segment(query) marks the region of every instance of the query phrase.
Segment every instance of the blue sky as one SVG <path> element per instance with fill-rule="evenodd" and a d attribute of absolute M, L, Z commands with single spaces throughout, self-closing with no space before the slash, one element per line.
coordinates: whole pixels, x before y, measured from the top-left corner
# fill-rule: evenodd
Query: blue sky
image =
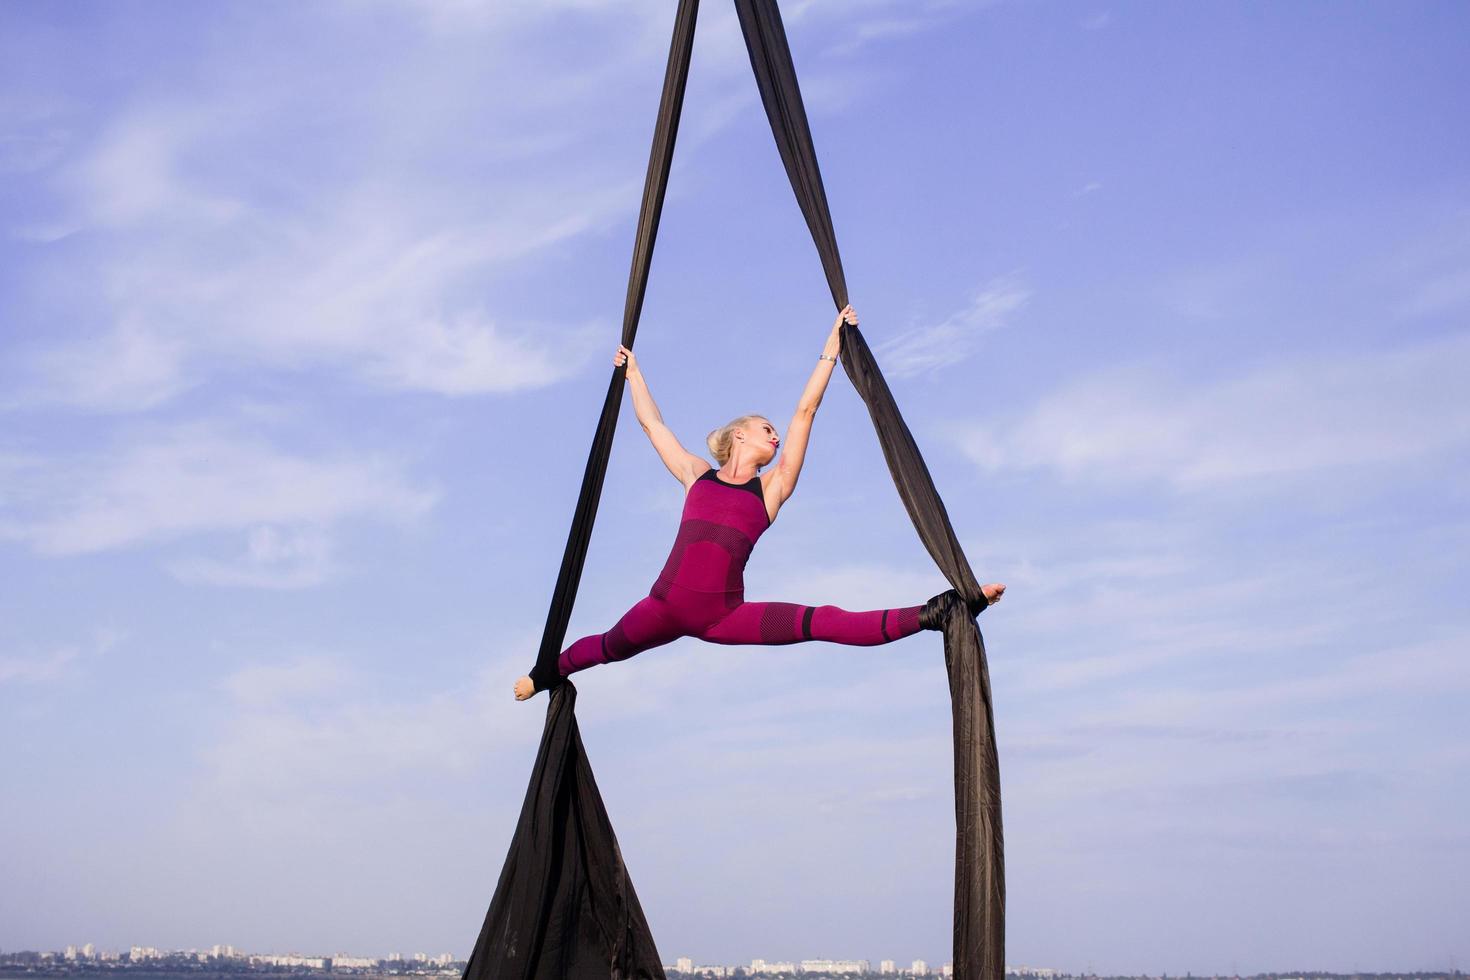
<path fill-rule="evenodd" d="M 634 223 L 673 12 L 666 2 L 7 3 L 0 8 L 0 544 L 0 948 L 234 945 L 259 951 L 468 953 L 509 843 L 546 705 L 514 703 L 509 686 L 532 662 L 616 343 Z M 1470 533 L 1470 143 L 1465 125 L 1470 10 L 1458 3 L 1134 4 L 792 0 L 783 5 L 856 307 L 978 574 L 1012 589 L 982 620 L 990 651 L 1004 789 L 1010 962 L 1118 972 L 1464 967 L 1470 747 L 1464 737 Z M 948 694 L 938 637 L 924 633 L 884 647 L 725 648 L 687 640 L 578 676 L 583 737 L 663 957 L 725 962 L 817 956 L 949 960 L 953 827 Z M 833 319 L 821 271 L 775 152 L 729 5 L 707 0 L 637 354 L 665 418 L 691 451 L 730 416 L 761 411 L 784 427 Z M 818 415 L 801 487 L 749 563 L 747 596 L 860 609 L 919 603 L 945 586 L 907 522 L 861 402 L 838 371 Z M 682 497 L 625 406 L 570 638 L 605 629 L 650 586 L 673 539 Z"/>

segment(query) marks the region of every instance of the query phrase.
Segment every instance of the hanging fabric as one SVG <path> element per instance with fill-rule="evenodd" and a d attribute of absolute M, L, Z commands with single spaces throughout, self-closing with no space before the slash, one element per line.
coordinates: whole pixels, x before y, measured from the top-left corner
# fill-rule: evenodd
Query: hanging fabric
<path fill-rule="evenodd" d="M 531 781 L 509 853 L 477 941 L 466 966 L 464 977 L 566 978 L 570 980 L 662 980 L 664 976 L 655 944 L 621 857 L 620 850 L 585 755 L 574 713 L 576 689 L 567 683 L 552 698 Z"/>
<path fill-rule="evenodd" d="M 999 772 L 990 682 L 983 640 L 974 618 L 963 608 L 953 604 L 943 632 L 953 717 L 956 830 L 953 968 L 957 979 L 1004 976 L 1004 884 Z M 781 158 L 816 245 L 836 308 L 847 306 L 847 288 L 814 148 L 780 14 L 774 0 L 735 0 L 752 65 Z M 869 411 L 891 475 L 920 539 L 946 578 L 967 602 L 984 602 L 980 587 L 960 546 L 929 471 L 868 346 L 857 326 L 842 324 L 840 362 Z"/>
<path fill-rule="evenodd" d="M 542 739 L 512 844 L 483 925 L 465 969 L 462 980 L 664 980 L 665 975 L 586 758 L 574 716 L 575 686 L 560 679 L 557 666 L 587 553 L 623 396 L 626 366 L 614 368 L 590 452 L 532 678 L 538 690 L 549 689 L 549 703 Z M 699 0 L 680 0 L 647 172 L 625 302 L 621 343 L 632 349 L 641 312 L 681 112 Z"/>
<path fill-rule="evenodd" d="M 590 540 L 622 398 L 626 369 L 618 366 L 613 373 L 591 450 L 532 679 L 538 690 L 551 689 L 545 729 L 517 829 L 486 918 L 464 974 L 464 980 L 591 980 L 664 977 L 662 966 L 599 795 L 574 720 L 575 687 L 558 676 L 557 666 Z M 989 675 L 982 636 L 972 615 L 955 602 L 944 625 L 945 660 L 952 697 L 956 830 L 953 969 L 958 980 L 1004 977 L 1004 887 L 999 778 Z M 844 273 L 784 29 L 775 0 L 734 0 L 754 72 L 784 166 L 816 245 L 834 302 L 839 309 L 848 303 Z M 922 457 L 859 328 L 841 326 L 841 362 L 870 412 L 886 463 L 917 532 L 945 578 L 969 602 L 985 601 Z M 642 201 L 624 312 L 622 343 L 632 349 L 640 316 L 687 79 L 698 0 L 680 0 Z"/>

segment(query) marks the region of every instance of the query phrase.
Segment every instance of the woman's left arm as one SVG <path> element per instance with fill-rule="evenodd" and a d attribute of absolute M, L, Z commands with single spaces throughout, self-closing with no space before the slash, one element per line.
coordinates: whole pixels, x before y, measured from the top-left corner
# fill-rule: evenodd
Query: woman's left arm
<path fill-rule="evenodd" d="M 838 314 L 821 356 L 809 379 L 784 437 L 781 456 L 777 463 L 770 487 L 776 491 L 779 501 L 784 503 L 794 491 L 803 463 L 815 415 L 824 395 L 840 352 L 840 329 L 843 321 L 856 326 L 859 319 L 850 304 Z"/>

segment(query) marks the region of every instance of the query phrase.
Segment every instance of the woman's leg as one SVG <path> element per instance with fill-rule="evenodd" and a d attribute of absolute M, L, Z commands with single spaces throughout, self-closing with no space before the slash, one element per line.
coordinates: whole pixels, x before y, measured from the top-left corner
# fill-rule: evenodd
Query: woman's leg
<path fill-rule="evenodd" d="M 648 596 L 636 603 L 608 632 L 581 637 L 559 655 L 558 668 L 563 677 L 596 664 L 627 659 L 648 649 L 668 643 L 681 636 L 688 635 L 662 600 Z"/>
<path fill-rule="evenodd" d="M 820 640 L 851 645 L 879 645 L 897 640 L 920 631 L 919 616 L 922 605 L 866 611 L 848 611 L 832 605 L 811 606 L 782 602 L 744 602 L 712 626 L 695 635 L 706 641 L 725 644 L 783 645 L 811 640 Z"/>

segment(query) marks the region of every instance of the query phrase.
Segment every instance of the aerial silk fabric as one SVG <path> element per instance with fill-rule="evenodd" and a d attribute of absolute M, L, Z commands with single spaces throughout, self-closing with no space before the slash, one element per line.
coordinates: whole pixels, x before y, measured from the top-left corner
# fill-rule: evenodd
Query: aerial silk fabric
<path fill-rule="evenodd" d="M 952 964 L 959 980 L 1004 977 L 1004 886 L 1000 786 L 990 680 L 983 639 L 973 616 L 957 604 L 951 604 L 944 631 L 945 658 L 952 702 L 956 820 L 957 830 Z M 780 14 L 774 0 L 735 0 L 751 61 L 781 157 L 820 256 L 834 303 L 841 310 L 848 302 L 847 288 L 816 156 Z M 857 326 L 841 326 L 841 364 L 868 409 L 893 480 L 921 540 L 947 580 L 970 603 L 983 602 L 983 596 L 924 461 L 872 353 Z"/>
<path fill-rule="evenodd" d="M 551 689 L 542 739 L 513 840 L 485 920 L 463 974 L 464 980 L 664 980 L 665 974 L 583 749 L 574 714 L 576 690 L 571 681 L 561 681 L 557 666 L 586 557 L 623 396 L 626 366 L 615 367 L 590 450 L 568 539 L 532 677 L 538 689 Z M 621 343 L 632 349 L 641 312 L 683 100 L 699 0 L 680 0 L 646 177 L 625 304 Z"/>
<path fill-rule="evenodd" d="M 570 683 L 562 685 L 552 698 L 531 781 L 510 851 L 476 945 L 466 966 L 464 977 L 569 978 L 573 980 L 633 980 L 664 977 L 653 938 L 624 866 L 616 839 L 587 761 L 574 714 L 576 691 Z"/>
<path fill-rule="evenodd" d="M 595 434 L 532 679 L 551 694 L 542 739 L 511 849 L 463 980 L 590 980 L 665 977 L 661 964 L 586 758 L 574 717 L 575 688 L 556 671 L 601 495 L 623 393 L 626 368 L 615 367 Z M 943 625 L 945 659 L 952 701 L 956 826 L 953 968 L 959 980 L 1004 976 L 1004 885 L 999 780 L 991 691 L 983 639 L 973 616 L 954 602 Z M 735 0 L 750 59 L 782 160 L 811 233 L 835 304 L 846 306 L 847 288 L 817 160 L 779 10 L 773 0 Z M 920 453 L 861 331 L 845 323 L 841 329 L 841 363 L 869 410 L 886 462 L 915 529 L 945 578 L 967 601 L 982 604 L 983 596 Z M 641 312 L 687 80 L 698 0 L 680 0 L 646 178 L 625 305 L 621 343 L 632 349 Z"/>

